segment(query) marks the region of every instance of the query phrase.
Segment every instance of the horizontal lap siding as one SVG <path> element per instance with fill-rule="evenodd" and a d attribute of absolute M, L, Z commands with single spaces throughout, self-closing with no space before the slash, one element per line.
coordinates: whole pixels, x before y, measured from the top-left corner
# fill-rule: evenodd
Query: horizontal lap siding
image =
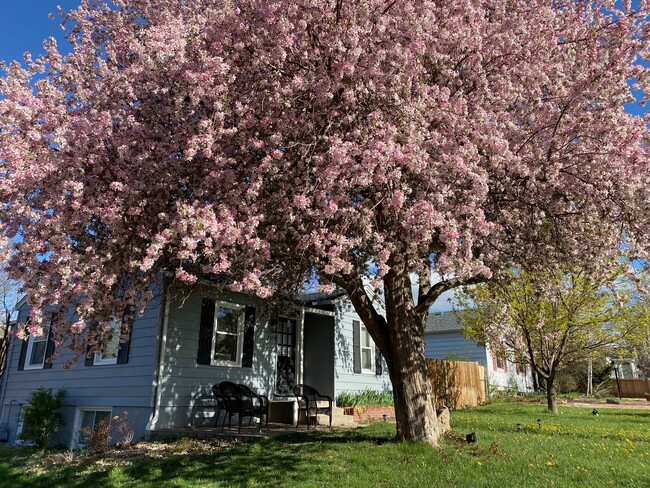
<path fill-rule="evenodd" d="M 224 380 L 246 384 L 259 393 L 271 396 L 273 389 L 275 371 L 273 353 L 275 349 L 275 337 L 265 325 L 267 320 L 258 300 L 247 295 L 230 293 L 218 295 L 210 287 L 202 287 L 191 292 L 189 296 L 171 292 L 167 324 L 166 342 L 161 382 L 159 418 L 152 429 L 191 425 L 192 407 L 199 396 L 212 394 L 211 386 Z M 197 364 L 197 358 L 202 302 L 203 297 L 244 306 L 255 306 L 256 310 L 255 336 L 252 368 L 212 366 Z"/>
<path fill-rule="evenodd" d="M 382 360 L 382 375 L 378 376 L 370 373 L 354 373 L 353 346 L 353 320 L 360 320 L 357 314 L 345 301 L 341 300 L 338 305 L 335 328 L 335 392 L 336 396 L 345 391 L 360 391 L 366 389 L 381 391 L 393 391 L 385 362 Z"/>
<path fill-rule="evenodd" d="M 490 358 L 487 370 L 489 386 L 498 390 L 515 389 L 519 392 L 528 392 L 532 391 L 532 378 L 530 365 L 526 369 L 526 374 L 517 372 L 517 366 L 512 362 L 507 360 L 507 371 L 495 369 L 492 357 L 492 351 L 488 350 L 488 355 Z"/>
<path fill-rule="evenodd" d="M 464 337 L 460 331 L 449 331 L 451 332 L 431 333 L 425 334 L 425 357 L 434 359 L 451 360 L 478 362 L 484 367 L 488 367 L 486 352 L 485 348 L 477 345 L 477 343 Z"/>
<path fill-rule="evenodd" d="M 70 350 L 64 350 L 51 369 L 43 369 L 18 371 L 19 356 L 23 341 L 13 339 L 10 345 L 7 382 L 3 405 L 3 417 L 0 422 L 7 421 L 9 405 L 25 404 L 31 392 L 39 388 L 64 389 L 65 395 L 63 403 L 66 417 L 73 417 L 76 406 L 111 406 L 120 413 L 126 409 L 133 410 L 132 416 L 137 416 L 136 437 L 143 437 L 146 422 L 141 420 L 151 414 L 152 400 L 152 386 L 157 350 L 156 344 L 160 315 L 160 298 L 154 298 L 142 316 L 137 316 L 132 329 L 128 360 L 127 364 L 85 366 L 83 356 L 70 369 L 63 369 L 62 365 L 73 356 Z M 59 439 L 66 443 L 65 434 L 69 435 L 73 426 L 68 424 L 62 431 Z M 24 322 L 29 312 L 26 307 L 19 311 L 18 321 Z M 15 433 L 15 428 L 15 418 L 10 423 L 10 430 Z M 14 418 L 16 408 L 12 408 L 11 415 Z"/>

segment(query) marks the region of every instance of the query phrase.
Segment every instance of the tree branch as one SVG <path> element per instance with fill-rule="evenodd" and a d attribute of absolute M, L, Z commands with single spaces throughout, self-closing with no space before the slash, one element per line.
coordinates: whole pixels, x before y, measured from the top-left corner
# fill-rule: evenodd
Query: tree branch
<path fill-rule="evenodd" d="M 427 313 L 429 309 L 440 295 L 446 291 L 456 288 L 463 285 L 468 285 L 477 284 L 486 281 L 485 277 L 477 277 L 467 278 L 469 279 L 453 278 L 441 281 L 432 286 L 424 296 L 419 299 L 414 311 L 418 314 L 423 314 Z"/>
<path fill-rule="evenodd" d="M 385 318 L 376 311 L 371 299 L 366 292 L 365 287 L 359 276 L 345 275 L 338 275 L 331 278 L 333 282 L 345 290 L 357 313 L 368 330 L 375 343 L 383 355 L 388 361 L 390 348 L 390 339 Z"/>

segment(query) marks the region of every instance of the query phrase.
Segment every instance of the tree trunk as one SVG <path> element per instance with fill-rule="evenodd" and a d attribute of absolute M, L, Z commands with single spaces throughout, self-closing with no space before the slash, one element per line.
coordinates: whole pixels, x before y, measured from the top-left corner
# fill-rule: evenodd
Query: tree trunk
<path fill-rule="evenodd" d="M 537 372 L 534 368 L 534 366 L 530 366 L 532 367 L 532 371 L 533 387 L 534 392 L 539 392 L 541 389 L 539 378 L 539 376 Z"/>
<path fill-rule="evenodd" d="M 400 273 L 393 270 L 385 277 L 386 322 L 389 339 L 388 350 L 383 352 L 386 357 L 393 390 L 397 424 L 397 439 L 424 442 L 437 446 L 439 434 L 433 391 L 426 366 L 424 351 L 424 331 L 426 318 L 415 313 L 412 306 L 411 285 L 406 269 Z"/>
<path fill-rule="evenodd" d="M 423 342 L 420 338 L 410 336 L 395 346 L 396 351 L 391 355 L 389 372 L 393 389 L 397 426 L 397 440 L 405 440 L 426 442 L 438 447 L 438 439 L 439 435 L 433 393 L 423 353 L 419 344 Z"/>
<path fill-rule="evenodd" d="M 360 280 L 344 277 L 338 278 L 338 283 L 345 288 L 353 305 L 385 359 L 392 384 L 397 426 L 397 440 L 403 440 L 423 442 L 438 446 L 439 430 L 435 408 L 433 391 L 426 366 L 424 351 L 424 334 L 426 313 L 416 313 L 414 306 L 409 275 L 404 263 L 396 263 L 384 278 L 385 315 L 377 313 Z"/>
<path fill-rule="evenodd" d="M 554 383 L 554 377 L 549 377 L 546 382 L 547 404 L 548 410 L 556 414 L 558 413 L 556 398 L 556 393 Z"/>

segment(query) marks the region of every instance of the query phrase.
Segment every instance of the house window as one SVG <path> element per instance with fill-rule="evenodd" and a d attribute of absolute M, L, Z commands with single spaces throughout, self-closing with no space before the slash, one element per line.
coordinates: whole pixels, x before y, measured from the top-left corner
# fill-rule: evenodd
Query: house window
<path fill-rule="evenodd" d="M 25 364 L 24 369 L 42 369 L 44 365 L 48 339 L 49 333 L 49 326 L 43 327 L 43 335 L 38 337 L 33 335 L 29 335 Z"/>
<path fill-rule="evenodd" d="M 121 330 L 122 320 L 113 318 L 110 323 L 112 331 L 109 340 L 104 344 L 103 353 L 96 353 L 93 364 L 96 365 L 105 365 L 116 364 L 118 356 L 120 335 Z"/>
<path fill-rule="evenodd" d="M 30 442 L 19 438 L 19 435 L 23 433 L 24 429 L 24 407 L 22 404 L 18 413 L 16 430 L 15 433 L 14 443 L 18 445 L 29 445 Z"/>
<path fill-rule="evenodd" d="M 223 303 L 217 303 L 215 309 L 212 360 L 213 364 L 223 364 L 240 366 L 242 358 L 243 335 L 244 325 L 244 307 Z"/>
<path fill-rule="evenodd" d="M 75 426 L 74 447 L 78 448 L 85 447 L 89 441 L 91 432 L 99 426 L 101 422 L 105 421 L 110 423 L 112 411 L 112 408 L 108 407 L 96 408 L 98 407 L 85 408 L 81 407 L 77 411 Z"/>
<path fill-rule="evenodd" d="M 365 326 L 360 323 L 360 341 L 361 361 L 362 373 L 368 373 L 375 374 L 374 361 L 374 344 Z"/>
<path fill-rule="evenodd" d="M 496 369 L 499 370 L 504 370 L 504 367 L 505 363 L 503 357 L 502 357 L 498 355 L 496 357 Z"/>

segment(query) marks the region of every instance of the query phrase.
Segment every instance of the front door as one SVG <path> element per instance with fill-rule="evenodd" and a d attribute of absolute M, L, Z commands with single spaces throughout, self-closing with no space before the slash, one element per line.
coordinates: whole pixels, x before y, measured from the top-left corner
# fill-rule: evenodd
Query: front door
<path fill-rule="evenodd" d="M 285 396 L 293 394 L 293 388 L 295 384 L 296 370 L 296 332 L 297 320 L 284 317 L 279 317 L 277 325 L 276 336 L 277 345 L 276 376 L 276 394 Z"/>

